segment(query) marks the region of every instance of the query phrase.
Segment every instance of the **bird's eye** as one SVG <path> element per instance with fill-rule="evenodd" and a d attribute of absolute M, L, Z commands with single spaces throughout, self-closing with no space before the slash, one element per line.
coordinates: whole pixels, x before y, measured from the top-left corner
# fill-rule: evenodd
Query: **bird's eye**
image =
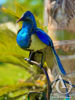
<path fill-rule="evenodd" d="M 29 16 L 31 16 L 30 13 Z"/>

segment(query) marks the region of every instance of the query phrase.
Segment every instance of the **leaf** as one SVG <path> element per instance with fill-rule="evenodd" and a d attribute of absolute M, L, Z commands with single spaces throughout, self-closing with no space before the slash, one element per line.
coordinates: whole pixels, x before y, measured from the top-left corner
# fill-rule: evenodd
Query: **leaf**
<path fill-rule="evenodd" d="M 33 82 L 21 82 L 23 83 L 18 83 L 14 85 L 5 86 L 1 88 L 0 89 L 0 97 L 5 95 L 9 95 L 8 96 L 10 99 L 15 98 L 19 98 L 19 97 L 29 93 L 30 91 L 35 92 L 33 91 L 37 92 L 44 91 L 44 89 L 41 89 L 40 86 L 37 85 Z M 35 87 L 35 89 L 32 89 L 32 87 Z M 38 88 L 38 89 L 37 90 L 37 88 Z M 33 95 L 34 95 L 34 94 L 33 93 Z"/>
<path fill-rule="evenodd" d="M 32 73 L 32 69 L 31 66 L 24 60 L 25 56 L 27 59 L 29 55 L 29 52 L 26 51 L 21 49 L 17 44 L 16 39 L 16 34 L 10 31 L 10 30 L 6 28 L 4 29 L 0 29 L 0 62 L 7 63 L 11 63 L 19 66 L 26 69 L 26 70 L 30 71 L 30 69 Z"/>
<path fill-rule="evenodd" d="M 20 83 L 13 85 L 7 86 L 0 88 L 0 96 L 5 95 L 3 94 L 8 94 L 9 93 L 18 91 L 24 89 L 26 89 L 26 92 L 27 93 L 30 91 L 27 91 L 28 90 L 27 87 L 38 86 L 34 83 L 30 82 L 22 82 L 24 83 Z"/>
<path fill-rule="evenodd" d="M 16 2 L 15 3 L 16 11 L 16 15 L 22 16 L 22 14 L 26 11 L 28 10 L 26 8 L 20 4 Z"/>
<path fill-rule="evenodd" d="M 16 14 L 16 12 L 11 10 L 4 7 L 2 7 L 1 10 L 2 11 L 5 13 L 11 15 L 9 16 L 14 16 L 15 18 L 19 18 L 19 15 Z"/>
<path fill-rule="evenodd" d="M 19 2 L 18 4 L 16 1 L 14 6 L 16 7 L 16 11 L 8 9 L 9 8 L 2 7 L 2 9 L 1 10 L 5 13 L 11 15 L 9 16 L 13 16 L 17 19 L 19 19 L 22 15 L 22 14 L 28 10 L 30 10 L 30 9 L 26 7 L 25 8 L 23 4 L 22 6 Z M 37 24 L 37 26 L 41 28 L 45 31 L 47 32 L 46 29 L 47 31 L 47 27 L 43 25 L 40 18 L 38 17 L 33 13 L 35 17 Z M 23 24 L 20 23 L 19 25 L 21 26 Z M 25 6 L 26 6 L 26 5 L 25 4 Z"/>

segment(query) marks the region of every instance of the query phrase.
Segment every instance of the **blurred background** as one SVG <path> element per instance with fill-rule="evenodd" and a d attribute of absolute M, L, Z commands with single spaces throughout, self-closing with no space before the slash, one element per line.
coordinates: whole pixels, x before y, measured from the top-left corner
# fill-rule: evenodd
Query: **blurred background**
<path fill-rule="evenodd" d="M 18 24 L 16 24 L 16 20 L 21 17 L 21 16 L 24 12 L 28 10 L 32 12 L 34 15 L 36 19 L 37 23 L 38 26 L 44 30 L 50 35 L 54 42 L 57 52 L 60 56 L 61 60 L 66 71 L 71 74 L 70 76 L 73 76 L 73 79 L 70 77 L 71 78 L 73 83 L 75 83 L 74 78 L 75 80 L 74 74 L 72 74 L 70 73 L 75 72 L 75 30 L 71 30 L 72 28 L 75 24 L 75 19 L 71 21 L 71 27 L 69 26 L 66 31 L 66 29 L 60 30 L 55 29 L 60 26 L 57 25 L 56 22 L 52 21 L 51 23 L 50 19 L 50 15 L 47 7 L 50 7 L 46 4 L 48 4 L 48 0 L 0 0 L 0 100 L 27 100 L 27 93 L 31 90 L 39 91 L 43 89 L 44 90 L 46 86 L 45 87 L 46 83 L 45 76 L 44 77 L 43 72 L 39 71 L 39 73 L 37 73 L 37 69 L 35 66 L 31 65 L 28 64 L 24 59 L 26 56 L 28 59 L 29 52 L 23 50 L 19 48 L 16 42 L 16 37 L 17 33 L 20 28 L 22 23 Z M 54 65 L 54 67 L 52 71 L 52 75 L 55 75 L 56 70 Z M 62 43 L 61 41 L 62 39 Z"/>
<path fill-rule="evenodd" d="M 29 91 L 35 89 L 35 87 L 38 87 L 39 90 L 40 88 L 41 90 L 43 82 L 42 81 L 41 85 L 40 82 L 37 82 L 38 85 L 35 84 L 34 81 L 35 83 L 34 78 L 36 78 L 32 76 L 34 76 L 36 72 L 36 67 L 35 69 L 26 62 L 24 60 L 25 57 L 28 57 L 29 52 L 27 52 L 19 48 L 16 42 L 16 35 L 21 25 L 16 24 L 16 20 L 21 17 L 24 12 L 28 10 L 32 11 L 35 16 L 37 17 L 38 15 L 37 21 L 38 19 L 41 24 L 43 23 L 44 0 L 12 0 L 0 0 L 0 100 L 9 100 L 13 99 L 14 100 L 27 100 L 27 93 L 29 93 Z M 39 75 L 37 75 L 36 74 L 37 80 Z M 28 82 L 25 82 L 26 81 Z"/>

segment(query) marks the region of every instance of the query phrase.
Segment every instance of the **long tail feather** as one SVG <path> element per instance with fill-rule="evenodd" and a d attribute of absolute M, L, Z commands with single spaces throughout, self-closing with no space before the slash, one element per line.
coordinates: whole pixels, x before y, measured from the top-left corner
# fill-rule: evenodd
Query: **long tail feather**
<path fill-rule="evenodd" d="M 62 74 L 66 75 L 66 73 L 61 63 L 60 59 L 57 54 L 54 47 L 52 47 L 52 50 L 56 58 L 57 63 Z"/>

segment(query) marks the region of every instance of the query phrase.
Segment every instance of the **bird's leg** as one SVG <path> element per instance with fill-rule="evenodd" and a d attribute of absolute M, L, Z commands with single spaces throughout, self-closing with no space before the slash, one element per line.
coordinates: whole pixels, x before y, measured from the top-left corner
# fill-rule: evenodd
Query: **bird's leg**
<path fill-rule="evenodd" d="M 31 64 L 32 64 L 31 61 L 33 60 L 35 52 L 31 51 L 30 50 L 29 58 L 25 58 L 25 60 L 29 62 Z"/>
<path fill-rule="evenodd" d="M 43 67 L 43 53 L 44 52 L 38 51 L 34 52 L 30 52 L 29 59 L 35 61 L 35 58 L 34 57 L 36 53 L 41 54 L 42 56 L 41 57 L 41 61 L 40 62 Z M 39 56 L 39 55 L 38 54 L 38 56 Z"/>
<path fill-rule="evenodd" d="M 30 51 L 29 58 L 30 60 L 32 58 L 33 52 Z"/>
<path fill-rule="evenodd" d="M 43 65 L 43 56 L 44 58 L 43 52 L 39 51 L 34 52 L 42 55 L 41 57 L 40 66 L 41 68 Z"/>
<path fill-rule="evenodd" d="M 31 51 L 29 55 L 29 59 L 25 58 L 25 60 L 29 62 L 31 64 L 35 64 L 33 63 L 31 62 L 37 62 L 41 68 L 43 65 L 43 52 L 37 51 L 35 52 Z M 35 57 L 38 52 L 38 57 L 40 53 L 42 55 L 41 58 L 40 65 L 39 63 L 35 58 Z"/>
<path fill-rule="evenodd" d="M 47 95 L 47 100 L 50 100 L 50 95 L 52 91 L 51 83 L 46 69 L 43 67 L 43 59 L 44 55 L 43 52 L 38 51 L 36 52 L 32 52 L 29 57 L 30 58 L 25 60 L 40 67 L 44 72 L 46 76 L 48 84 L 48 88 Z M 34 57 L 36 53 L 43 55 L 41 57 L 40 65 L 38 62 L 34 61 Z"/>
<path fill-rule="evenodd" d="M 43 66 L 43 58 L 44 56 L 43 52 L 37 51 L 37 53 L 42 54 L 41 59 L 41 61 L 40 66 L 44 73 L 45 73 L 47 80 L 48 84 L 47 89 L 48 87 L 47 92 L 47 100 L 50 100 L 50 96 L 52 92 L 51 82 L 48 75 L 47 71 Z"/>

